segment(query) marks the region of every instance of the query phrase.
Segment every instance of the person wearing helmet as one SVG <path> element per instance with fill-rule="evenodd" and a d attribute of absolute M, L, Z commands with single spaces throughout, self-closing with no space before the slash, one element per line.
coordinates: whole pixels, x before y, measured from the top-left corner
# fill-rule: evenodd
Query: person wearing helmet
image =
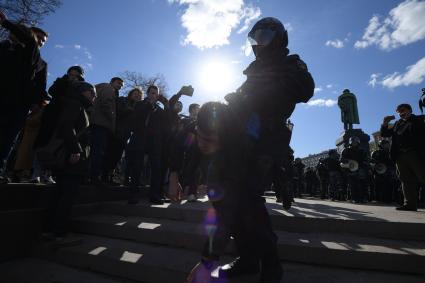
<path fill-rule="evenodd" d="M 373 168 L 373 180 L 374 186 L 373 195 L 375 200 L 384 202 L 388 203 L 392 201 L 396 192 L 397 179 L 395 167 L 395 163 L 391 160 L 390 155 L 390 143 L 387 139 L 383 139 L 379 141 L 379 148 L 371 153 L 371 164 Z"/>
<path fill-rule="evenodd" d="M 331 149 L 328 153 L 328 157 L 325 158 L 324 163 L 328 172 L 329 183 L 327 192 L 328 196 L 331 200 L 345 200 L 346 195 L 343 189 L 343 183 L 342 172 L 339 161 L 340 157 L 338 153 L 335 149 Z"/>
<path fill-rule="evenodd" d="M 317 178 L 319 179 L 320 195 L 321 199 L 325 199 L 326 198 L 327 190 L 329 182 L 329 172 L 326 163 L 326 158 L 320 158 L 315 168 Z"/>
<path fill-rule="evenodd" d="M 305 166 L 301 159 L 296 157 L 293 163 L 294 172 L 293 177 L 293 182 L 294 196 L 300 198 L 303 196 L 301 194 L 305 192 L 304 181 L 304 170 Z"/>
<path fill-rule="evenodd" d="M 288 32 L 278 19 L 271 17 L 267 17 L 258 21 L 247 35 L 256 59 L 243 72 L 247 76 L 246 80 L 236 92 L 226 96 L 229 106 L 236 112 L 246 126 L 246 133 L 252 144 L 251 152 L 259 158 L 257 163 L 259 175 L 268 176 L 267 171 L 276 171 L 275 176 L 280 180 L 275 180 L 275 183 L 283 183 L 284 175 L 281 171 L 273 169 L 284 167 L 288 157 L 287 153 L 291 137 L 291 132 L 283 121 L 287 121 L 293 112 L 297 103 L 306 102 L 311 98 L 314 92 L 314 81 L 305 64 L 298 55 L 289 55 L 288 42 Z M 260 162 L 269 158 L 273 162 Z"/>
<path fill-rule="evenodd" d="M 353 203 L 363 203 L 365 198 L 365 192 L 367 183 L 366 181 L 368 177 L 368 170 L 367 165 L 368 159 L 367 154 L 364 150 L 360 148 L 360 138 L 356 136 L 352 136 L 349 140 L 349 146 L 342 151 L 340 160 L 342 164 L 348 165 L 348 167 L 344 166 L 344 170 L 346 174 L 348 183 L 348 187 L 351 194 L 351 199 Z"/>
<path fill-rule="evenodd" d="M 285 175 L 282 170 L 276 172 L 276 168 L 284 168 L 287 163 L 291 132 L 283 121 L 287 121 L 293 112 L 297 103 L 306 102 L 314 95 L 314 81 L 305 64 L 298 55 L 289 55 L 288 42 L 288 33 L 284 26 L 277 18 L 267 17 L 258 21 L 247 35 L 256 59 L 243 72 L 247 77 L 245 82 L 233 93 L 226 96 L 230 109 L 236 113 L 245 127 L 245 133 L 247 141 L 251 146 L 249 152 L 253 160 L 250 164 L 252 172 L 255 172 L 252 183 L 257 183 L 259 192 L 264 181 L 260 179 L 269 176 L 269 172 L 274 171 L 274 184 L 284 184 Z M 234 267 L 224 273 L 228 276 L 239 275 L 244 273 L 236 270 L 254 270 L 247 263 L 244 267 L 244 259 L 230 266 Z M 277 274 L 280 267 L 277 257 L 275 264 L 268 260 L 268 265 L 262 273 L 263 278 L 268 268 L 273 269 L 269 274 Z M 276 245 L 275 239 L 271 237 L 269 246 Z M 288 209 L 288 200 L 282 203 Z"/>
<path fill-rule="evenodd" d="M 256 58 L 243 73 L 248 77 L 236 92 L 229 94 L 225 97 L 228 103 L 228 111 L 237 117 L 244 130 L 237 145 L 244 145 L 244 157 L 249 161 L 241 164 L 242 169 L 247 172 L 246 180 L 239 180 L 248 184 L 241 193 L 244 197 L 248 197 L 248 201 L 242 201 L 238 199 L 242 195 L 235 195 L 233 199 L 227 199 L 230 207 L 238 207 L 237 213 L 230 214 L 227 221 L 231 220 L 244 225 L 243 229 L 249 233 L 236 233 L 235 240 L 239 257 L 234 261 L 219 269 L 219 278 L 230 278 L 260 272 L 260 262 L 261 266 L 260 282 L 280 282 L 283 273 L 277 250 L 277 237 L 274 233 L 264 203 L 264 199 L 260 196 L 266 176 L 270 176 L 270 172 L 275 168 L 283 167 L 288 156 L 289 144 L 291 134 L 285 123 L 294 110 L 297 103 L 306 102 L 311 98 L 314 92 L 314 81 L 308 70 L 307 65 L 296 55 L 289 55 L 287 31 L 279 20 L 270 17 L 262 19 L 255 24 L 248 36 Z M 209 274 L 204 268 L 210 268 L 211 262 L 214 258 L 209 252 L 203 255 L 203 265 L 198 265 L 192 272 L 188 282 L 207 282 L 191 280 L 202 274 Z M 238 220 L 238 215 L 243 215 L 245 210 L 251 215 L 256 215 L 254 224 L 252 221 L 244 222 L 245 216 Z M 205 151 L 202 135 L 198 134 L 200 151 Z M 274 177 L 284 178 L 281 172 Z M 222 153 L 218 156 L 226 158 L 226 152 Z M 198 130 L 201 128 L 198 114 Z M 235 229 L 227 225 L 226 229 Z M 233 151 L 239 151 L 238 147 Z"/>

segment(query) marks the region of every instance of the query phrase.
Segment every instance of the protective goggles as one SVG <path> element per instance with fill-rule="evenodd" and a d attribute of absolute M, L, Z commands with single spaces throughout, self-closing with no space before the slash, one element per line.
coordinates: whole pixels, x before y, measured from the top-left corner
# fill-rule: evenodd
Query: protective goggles
<path fill-rule="evenodd" d="M 254 46 L 256 45 L 265 46 L 271 43 L 274 38 L 276 34 L 276 31 L 268 29 L 258 29 L 254 31 L 251 31 L 248 35 L 248 39 L 251 45 Z"/>

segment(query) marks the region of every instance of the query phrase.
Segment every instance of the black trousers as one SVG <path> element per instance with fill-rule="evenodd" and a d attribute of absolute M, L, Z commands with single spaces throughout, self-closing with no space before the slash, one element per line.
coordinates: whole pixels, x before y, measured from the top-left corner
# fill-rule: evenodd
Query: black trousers
<path fill-rule="evenodd" d="M 57 236 L 64 236 L 67 234 L 69 227 L 69 220 L 73 204 L 78 194 L 79 189 L 82 179 L 80 176 L 72 175 L 58 175 L 56 181 L 56 185 L 52 194 L 47 211 L 47 218 L 45 230 L 53 233 Z"/>
<path fill-rule="evenodd" d="M 14 142 L 19 132 L 24 127 L 25 121 L 29 111 L 30 106 L 17 104 L 15 105 L 2 105 L 2 109 L 0 112 L 0 169 L 4 165 L 7 158 L 10 152 Z"/>
<path fill-rule="evenodd" d="M 134 192 L 138 192 L 138 187 L 140 184 L 140 178 L 144 165 L 144 158 L 145 154 L 148 155 L 149 160 L 151 168 L 151 178 L 149 197 L 152 199 L 157 199 L 161 198 L 163 193 L 161 188 L 162 180 L 162 169 L 161 165 L 162 153 L 162 142 L 156 142 L 155 139 L 150 139 L 143 144 L 138 144 L 136 147 L 134 144 L 126 150 L 127 156 L 128 165 L 128 170 L 131 181 L 130 185 Z"/>
<path fill-rule="evenodd" d="M 116 167 L 119 161 L 121 160 L 122 156 L 127 144 L 127 140 L 118 138 L 113 136 L 111 136 L 107 144 L 104 161 L 103 168 L 103 174 L 105 177 L 111 174 Z"/>
<path fill-rule="evenodd" d="M 91 137 L 90 157 L 91 165 L 91 173 L 92 178 L 96 178 L 100 177 L 102 173 L 103 165 L 102 165 L 105 160 L 105 156 L 108 143 L 110 139 L 111 134 L 112 134 L 110 130 L 102 126 L 95 125 L 91 125 L 90 131 Z"/>
<path fill-rule="evenodd" d="M 218 172 L 214 167 L 215 165 L 213 161 L 209 167 L 207 181 L 209 199 L 211 200 L 214 210 L 208 212 L 205 221 L 206 232 L 211 231 L 210 227 L 214 227 L 214 232 L 211 240 L 205 244 L 203 254 L 208 257 L 217 258 L 224 253 L 225 248 L 231 236 L 233 237 L 236 245 L 238 255 L 248 260 L 257 261 L 261 261 L 264 268 L 280 264 L 277 249 L 277 237 L 273 231 L 271 221 L 265 205 L 265 200 L 260 195 L 260 189 L 263 182 L 258 173 L 258 166 L 253 166 L 249 172 L 253 174 L 247 174 L 246 180 L 242 181 L 243 187 L 232 186 L 213 173 Z"/>

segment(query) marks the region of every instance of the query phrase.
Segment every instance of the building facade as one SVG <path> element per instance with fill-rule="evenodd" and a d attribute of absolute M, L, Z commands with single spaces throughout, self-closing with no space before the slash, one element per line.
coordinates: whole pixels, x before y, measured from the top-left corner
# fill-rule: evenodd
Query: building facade
<path fill-rule="evenodd" d="M 301 158 L 302 162 L 306 167 L 316 167 L 319 161 L 319 159 L 328 157 L 328 154 L 329 150 L 327 150 L 320 152 L 320 153 L 308 155 L 307 157 Z"/>

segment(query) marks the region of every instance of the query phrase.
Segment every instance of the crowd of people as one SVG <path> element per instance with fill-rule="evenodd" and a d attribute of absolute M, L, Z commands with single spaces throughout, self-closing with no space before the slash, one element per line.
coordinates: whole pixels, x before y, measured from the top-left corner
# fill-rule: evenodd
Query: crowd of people
<path fill-rule="evenodd" d="M 289 55 L 287 31 L 276 18 L 264 18 L 257 23 L 248 34 L 256 59 L 244 72 L 248 79 L 237 91 L 226 96 L 227 103 L 212 102 L 189 105 L 189 116 L 181 115 L 183 105 L 180 99 L 182 95 L 193 96 L 194 88 L 185 86 L 169 99 L 162 95 L 158 87 L 151 84 L 146 90 L 134 88 L 124 96 L 118 95 L 124 83 L 123 78 L 115 77 L 104 83 L 93 85 L 85 81 L 82 66 L 72 66 L 47 89 L 47 63 L 41 58 L 40 49 L 48 38 L 48 33 L 39 28 L 9 22 L 0 10 L 0 25 L 11 32 L 9 38 L 0 44 L 2 90 L 1 103 L 4 111 L 0 112 L 0 159 L 2 167 L 2 182 L 23 180 L 25 170 L 33 174 L 28 178 L 33 182 L 56 183 L 55 198 L 50 204 L 45 230 L 53 239 L 67 234 L 67 220 L 80 185 L 86 182 L 94 186 L 127 185 L 133 193 L 127 203 L 136 205 L 141 185 L 149 183 L 149 201 L 154 204 L 163 204 L 167 197 L 172 201 L 180 201 L 185 188 L 188 201 L 196 201 L 198 188 L 206 185 L 209 198 L 214 208 L 213 216 L 209 215 L 208 224 L 214 226 L 212 241 L 206 243 L 201 262 L 191 272 L 188 282 L 208 282 L 205 278 L 217 262 L 231 236 L 235 239 L 239 258 L 219 270 L 219 276 L 228 278 L 249 273 L 261 272 L 261 282 L 278 282 L 283 274 L 276 247 L 277 238 L 272 229 L 262 194 L 267 187 L 273 187 L 284 208 L 289 209 L 294 198 L 306 193 L 314 195 L 319 191 L 322 198 L 362 202 L 366 200 L 393 201 L 397 186 L 395 167 L 389 156 L 389 142 L 382 141 L 380 152 L 373 153 L 371 161 L 358 147 L 359 142 L 354 136 L 340 156 L 336 151 L 330 151 L 328 158 L 320 161 L 316 169 L 305 167 L 289 146 L 291 132 L 288 121 L 297 103 L 306 102 L 313 96 L 314 82 L 305 63 L 296 55 Z M 416 209 L 412 196 L 416 186 L 423 182 L 423 170 L 411 170 L 408 157 L 403 162 L 396 159 L 405 198 L 404 209 Z M 397 154 L 404 156 L 413 155 L 419 151 L 417 144 L 407 143 L 400 130 L 382 128 L 384 134 L 393 138 L 392 147 L 402 147 Z M 417 127 L 403 132 L 411 135 L 423 130 L 423 119 L 418 118 Z M 377 164 L 385 164 L 386 170 L 382 175 L 378 171 Z M 414 166 L 423 166 L 423 160 L 419 156 Z M 374 186 L 365 185 L 373 174 Z M 350 166 L 354 159 L 358 168 L 352 171 Z M 373 162 L 374 167 L 368 167 L 368 162 Z M 163 191 L 167 182 L 169 191 Z M 340 164 L 349 164 L 343 169 Z"/>
<path fill-rule="evenodd" d="M 300 158 L 296 158 L 292 164 L 289 172 L 293 172 L 290 181 L 287 185 L 292 191 L 293 197 L 312 197 L 324 199 L 329 199 L 333 201 L 350 201 L 354 203 L 366 203 L 370 202 L 389 203 L 387 204 L 396 203 L 402 205 L 404 200 L 402 188 L 400 180 L 398 176 L 395 162 L 390 157 L 390 148 L 391 144 L 388 139 L 382 139 L 379 143 L 379 149 L 372 151 L 370 155 L 365 151 L 361 152 L 356 158 L 346 158 L 347 152 L 342 155 L 335 149 L 329 150 L 326 157 L 320 158 L 315 167 L 306 167 Z M 423 185 L 419 187 L 417 197 L 418 203 L 425 203 L 425 189 Z M 350 148 L 357 147 L 359 142 L 355 137 L 350 142 Z M 278 196 L 278 202 L 283 201 Z"/>
<path fill-rule="evenodd" d="M 289 198 L 308 196 L 335 201 L 350 201 L 357 204 L 369 202 L 396 203 L 400 205 L 395 209 L 399 210 L 416 211 L 420 203 L 425 203 L 425 152 L 424 148 L 425 140 L 425 115 L 413 115 L 411 104 L 399 104 L 396 109 L 401 118 L 393 126 L 388 123 L 396 117 L 390 116 L 384 118 L 381 128 L 381 138 L 378 144 L 378 148 L 370 153 L 368 144 L 362 148 L 360 137 L 352 136 L 340 154 L 336 149 L 329 150 L 327 156 L 320 159 L 315 167 L 306 167 L 300 158 L 294 158 L 292 150 L 285 167 L 285 173 L 286 177 L 285 190 L 289 192 Z M 285 202 L 280 192 L 275 190 L 278 202 Z M 424 94 L 420 101 L 420 106 L 423 101 Z"/>

